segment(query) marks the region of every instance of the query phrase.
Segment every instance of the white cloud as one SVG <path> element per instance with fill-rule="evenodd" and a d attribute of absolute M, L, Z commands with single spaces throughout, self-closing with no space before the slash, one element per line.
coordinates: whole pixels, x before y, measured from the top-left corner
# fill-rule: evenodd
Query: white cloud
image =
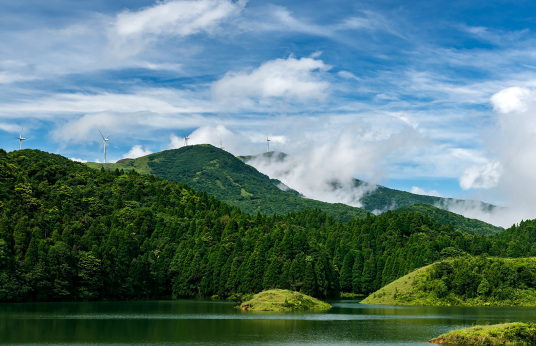
<path fill-rule="evenodd" d="M 440 193 L 438 192 L 439 191 L 433 190 L 428 191 L 419 187 L 415 186 L 414 185 L 411 189 L 411 193 L 422 195 L 425 195 L 438 197 L 442 197 Z"/>
<path fill-rule="evenodd" d="M 322 100 L 327 96 L 330 84 L 322 78 L 322 73 L 331 68 L 322 61 L 312 58 L 303 58 L 297 59 L 291 56 L 286 59 L 278 59 L 266 62 L 253 71 L 229 72 L 221 79 L 212 84 L 212 95 L 218 100 L 230 103 L 243 101 L 248 99 L 261 100 L 271 100 L 275 98 L 283 99 L 290 101 Z"/>
<path fill-rule="evenodd" d="M 1 71 L 3 72 L 0 72 L 0 84 L 10 84 L 16 82 L 24 81 L 28 81 L 37 79 L 35 76 L 19 74 L 20 73 L 13 73 L 5 71 Z"/>
<path fill-rule="evenodd" d="M 520 112 L 526 111 L 527 105 L 528 100 L 532 95 L 531 91 L 526 88 L 514 87 L 510 87 L 499 92 L 493 95 L 490 100 L 495 110 L 501 113 Z"/>
<path fill-rule="evenodd" d="M 275 155 L 271 158 L 259 157 L 249 162 L 255 168 L 273 178 L 280 180 L 287 186 L 298 191 L 307 197 L 333 203 L 344 203 L 355 206 L 361 206 L 360 199 L 367 192 L 376 188 L 374 184 L 355 186 L 354 177 L 360 176 L 373 183 L 379 181 L 383 175 L 385 166 L 391 156 L 409 150 L 420 143 L 419 134 L 409 127 L 404 127 L 401 131 L 390 133 L 378 133 L 365 124 L 358 122 L 347 124 L 331 124 L 323 119 L 324 128 L 318 128 L 318 124 L 305 122 L 290 127 L 298 133 L 285 134 L 288 138 L 285 147 L 293 152 L 282 161 Z"/>
<path fill-rule="evenodd" d="M 170 0 L 172 1 L 158 2 L 153 6 L 137 11 L 125 11 L 117 15 L 115 26 L 118 34 L 122 36 L 143 35 L 149 34 L 156 35 L 160 35 L 165 34 L 183 36 L 192 35 L 203 31 L 208 32 L 212 30 L 228 17 L 239 14 L 242 9 L 245 5 L 246 1 L 233 2 L 228 0 L 208 0 L 178 1 Z"/>
<path fill-rule="evenodd" d="M 501 164 L 498 162 L 491 162 L 493 163 L 488 163 L 482 166 L 473 166 L 466 169 L 464 173 L 460 179 L 460 185 L 464 190 L 473 189 L 489 189 L 495 187 L 498 183 L 501 176 L 502 170 Z"/>
<path fill-rule="evenodd" d="M 87 160 L 79 158 L 70 158 L 70 160 L 77 162 L 85 163 L 89 162 Z"/>
<path fill-rule="evenodd" d="M 148 149 L 142 149 L 144 148 L 140 145 L 134 145 L 127 153 L 123 154 L 123 158 L 132 158 L 132 159 L 148 155 L 152 153 L 152 151 Z"/>
<path fill-rule="evenodd" d="M 18 134 L 19 134 L 20 130 L 21 130 L 21 126 L 13 124 L 5 123 L 0 123 L 0 130 L 7 132 L 12 132 Z"/>

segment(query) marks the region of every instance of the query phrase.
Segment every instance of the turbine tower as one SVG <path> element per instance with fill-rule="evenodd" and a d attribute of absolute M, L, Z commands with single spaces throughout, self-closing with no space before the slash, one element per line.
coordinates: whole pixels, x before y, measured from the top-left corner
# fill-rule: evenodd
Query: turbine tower
<path fill-rule="evenodd" d="M 183 133 L 184 136 L 185 146 L 188 146 L 188 141 L 190 138 L 186 135 Z"/>
<path fill-rule="evenodd" d="M 105 138 L 101 131 L 100 130 L 99 128 L 99 133 L 100 133 L 103 139 L 104 147 L 104 163 L 106 163 L 106 149 L 107 143 L 109 139 L 109 136 Z"/>
<path fill-rule="evenodd" d="M 222 144 L 222 141 L 220 136 L 220 149 L 222 149 L 223 151 L 224 148 Z"/>
<path fill-rule="evenodd" d="M 270 141 L 271 141 L 267 135 L 267 152 L 270 152 L 269 145 Z"/>
<path fill-rule="evenodd" d="M 27 138 L 24 138 L 22 137 L 23 129 L 22 127 L 21 130 L 19 137 L 16 137 L 16 139 L 19 139 L 20 143 L 20 150 L 22 150 L 22 142 Z"/>

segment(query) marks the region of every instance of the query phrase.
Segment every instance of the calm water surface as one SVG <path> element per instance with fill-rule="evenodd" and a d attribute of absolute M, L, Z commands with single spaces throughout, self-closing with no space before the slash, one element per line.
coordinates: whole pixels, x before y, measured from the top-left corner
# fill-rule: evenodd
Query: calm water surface
<path fill-rule="evenodd" d="M 425 345 L 428 340 L 450 330 L 481 324 L 490 324 L 517 321 L 536 321 L 536 308 L 472 308 L 402 307 L 363 305 L 355 301 L 343 301 L 331 302 L 334 307 L 329 311 L 321 313 L 260 313 L 242 312 L 235 309 L 233 303 L 184 300 L 175 301 L 72 303 L 44 303 L 0 304 L 0 344 L 110 345 L 173 345 L 177 344 L 202 345 L 349 345 L 359 344 L 380 345 Z"/>

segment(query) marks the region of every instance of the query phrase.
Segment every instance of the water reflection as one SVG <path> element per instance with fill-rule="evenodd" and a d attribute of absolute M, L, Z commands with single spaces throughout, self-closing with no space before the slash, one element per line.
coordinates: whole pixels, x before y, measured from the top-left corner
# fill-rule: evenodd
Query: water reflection
<path fill-rule="evenodd" d="M 400 307 L 365 305 L 352 301 L 342 301 L 332 302 L 333 308 L 327 312 L 315 313 L 264 313 L 242 312 L 234 308 L 232 303 L 222 302 L 182 300 L 178 301 L 72 303 L 44 303 L 0 304 L 0 343 L 15 344 L 114 344 L 145 344 L 166 345 L 183 344 L 206 345 L 216 344 L 243 345 L 259 344 L 302 345 L 363 344 L 384 345 L 425 344 L 427 340 L 447 331 L 477 324 L 489 324 L 516 321 L 536 321 L 535 308 Z"/>

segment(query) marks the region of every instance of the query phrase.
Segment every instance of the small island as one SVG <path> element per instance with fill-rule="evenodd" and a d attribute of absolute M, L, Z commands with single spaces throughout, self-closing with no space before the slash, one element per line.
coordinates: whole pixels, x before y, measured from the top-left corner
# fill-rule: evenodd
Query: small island
<path fill-rule="evenodd" d="M 241 310 L 246 311 L 306 311 L 310 310 L 319 311 L 331 309 L 331 305 L 310 296 L 297 292 L 293 292 L 289 290 L 279 289 L 273 289 L 271 290 L 266 290 L 254 295 L 252 299 L 244 302 L 240 305 Z"/>
<path fill-rule="evenodd" d="M 536 323 L 523 323 L 518 322 L 514 323 L 510 323 L 481 326 L 477 326 L 449 332 L 429 341 L 430 343 L 441 344 L 461 344 L 484 345 L 534 345 L 536 342 Z"/>

